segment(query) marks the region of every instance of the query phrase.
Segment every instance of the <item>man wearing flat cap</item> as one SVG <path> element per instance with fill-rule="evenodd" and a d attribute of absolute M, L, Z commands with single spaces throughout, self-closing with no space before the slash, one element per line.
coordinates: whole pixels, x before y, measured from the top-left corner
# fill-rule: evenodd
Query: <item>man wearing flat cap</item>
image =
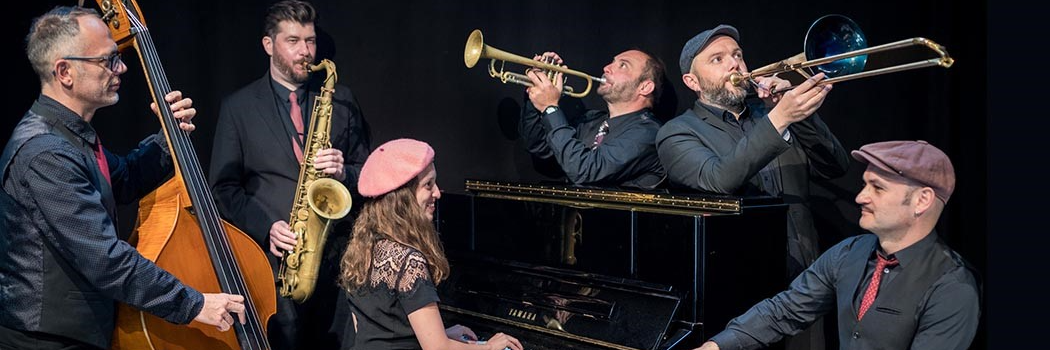
<path fill-rule="evenodd" d="M 979 315 L 979 287 L 974 275 L 961 257 L 937 237 L 935 226 L 955 187 L 954 169 L 948 157 L 939 149 L 923 141 L 890 141 L 866 145 L 851 153 L 854 159 L 868 165 L 863 175 L 864 186 L 855 199 L 861 208 L 860 226 L 871 233 L 847 238 L 820 256 L 818 260 L 793 281 L 789 289 L 761 302 L 730 322 L 726 330 L 714 336 L 698 349 L 756 349 L 798 332 L 824 314 L 837 310 L 840 348 L 848 349 L 967 349 L 975 336 Z"/>

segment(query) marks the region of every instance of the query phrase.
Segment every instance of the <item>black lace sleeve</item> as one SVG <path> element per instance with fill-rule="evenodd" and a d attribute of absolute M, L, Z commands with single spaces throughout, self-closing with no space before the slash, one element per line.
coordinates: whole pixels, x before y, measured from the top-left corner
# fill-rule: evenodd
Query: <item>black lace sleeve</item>
<path fill-rule="evenodd" d="M 403 269 L 396 285 L 398 298 L 407 315 L 431 303 L 439 302 L 439 298 L 429 270 L 427 262 L 424 256 L 418 251 L 412 250 L 407 256 L 405 260 Z"/>

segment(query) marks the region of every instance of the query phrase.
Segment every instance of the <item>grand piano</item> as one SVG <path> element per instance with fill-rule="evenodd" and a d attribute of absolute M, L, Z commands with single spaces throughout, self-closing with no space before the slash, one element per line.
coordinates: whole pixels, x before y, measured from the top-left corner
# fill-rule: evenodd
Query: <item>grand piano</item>
<path fill-rule="evenodd" d="M 727 322 L 755 303 L 786 288 L 786 206 L 777 197 L 739 197 L 607 189 L 571 186 L 466 180 L 467 194 L 445 193 L 438 205 L 436 219 L 451 266 L 451 276 L 439 286 L 441 314 L 446 323 L 469 325 L 483 340 L 500 331 L 517 337 L 527 349 L 587 349 L 652 350 L 691 349 L 726 326 Z"/>

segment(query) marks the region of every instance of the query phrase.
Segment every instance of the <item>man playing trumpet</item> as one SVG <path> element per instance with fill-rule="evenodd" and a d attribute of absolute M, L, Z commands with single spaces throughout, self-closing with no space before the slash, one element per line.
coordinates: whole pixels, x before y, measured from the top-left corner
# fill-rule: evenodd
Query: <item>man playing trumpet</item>
<path fill-rule="evenodd" d="M 604 81 L 596 91 L 607 102 L 608 110 L 589 110 L 573 124 L 559 104 L 564 85 L 563 74 L 559 72 L 551 79 L 541 69 L 531 69 L 527 74 L 533 85 L 526 89 L 528 99 L 523 107 L 520 130 L 529 152 L 543 159 L 554 158 L 570 182 L 579 185 L 584 184 L 632 187 L 646 189 L 654 188 L 663 181 L 665 174 L 656 154 L 655 137 L 661 125 L 651 110 L 662 93 L 660 83 L 663 79 L 664 65 L 658 58 L 638 50 L 628 50 L 616 56 L 603 70 Z M 547 52 L 533 59 L 560 65 L 564 64 L 559 54 Z"/>

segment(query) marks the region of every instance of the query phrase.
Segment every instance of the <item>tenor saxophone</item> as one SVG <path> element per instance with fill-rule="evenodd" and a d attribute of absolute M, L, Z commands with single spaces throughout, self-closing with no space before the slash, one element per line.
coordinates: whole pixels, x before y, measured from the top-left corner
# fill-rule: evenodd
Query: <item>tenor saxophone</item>
<path fill-rule="evenodd" d="M 309 72 L 326 71 L 326 77 L 319 96 L 315 100 L 310 125 L 305 137 L 303 155 L 293 206 L 290 213 L 289 225 L 297 237 L 296 245 L 283 255 L 279 272 L 280 292 L 281 296 L 290 298 L 299 303 L 306 301 L 314 291 L 326 238 L 334 222 L 346 216 L 350 210 L 352 202 L 350 193 L 343 184 L 329 177 L 314 167 L 317 151 L 331 147 L 330 134 L 332 111 L 332 98 L 337 77 L 335 63 L 325 58 L 318 65 L 305 64 Z"/>

